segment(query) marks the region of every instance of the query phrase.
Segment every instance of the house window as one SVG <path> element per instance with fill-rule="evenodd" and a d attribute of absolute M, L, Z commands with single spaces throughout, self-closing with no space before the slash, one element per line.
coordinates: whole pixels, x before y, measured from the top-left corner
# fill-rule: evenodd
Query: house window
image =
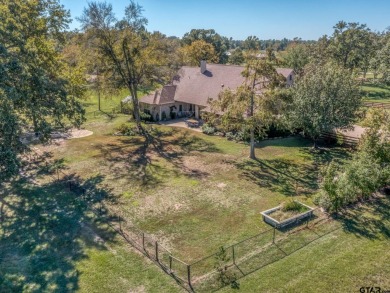
<path fill-rule="evenodd" d="M 183 105 L 179 105 L 179 111 L 182 112 L 183 111 L 182 106 Z"/>
<path fill-rule="evenodd" d="M 192 111 L 192 104 L 190 104 L 189 111 Z"/>
<path fill-rule="evenodd" d="M 292 75 L 289 75 L 289 80 L 292 81 Z"/>

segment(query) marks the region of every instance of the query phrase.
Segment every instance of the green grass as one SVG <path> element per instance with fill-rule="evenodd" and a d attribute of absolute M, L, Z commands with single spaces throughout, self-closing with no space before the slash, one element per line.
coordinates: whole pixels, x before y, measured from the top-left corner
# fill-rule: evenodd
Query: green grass
<path fill-rule="evenodd" d="M 91 214 L 85 205 L 78 198 L 75 194 L 67 192 L 63 187 L 55 183 L 50 183 L 37 186 L 22 180 L 14 181 L 12 186 L 5 186 L 0 193 L 2 212 L 6 213 L 1 217 L 0 228 L 0 292 L 109 292 L 178 292 L 182 290 L 166 275 L 161 273 L 155 265 L 145 260 L 143 256 L 136 252 L 107 226 Z M 110 194 L 104 193 L 104 198 L 110 198 Z"/>
<path fill-rule="evenodd" d="M 390 102 L 390 86 L 389 86 L 378 84 L 367 83 L 361 87 L 362 91 L 362 96 L 364 100 L 364 101 L 371 102 Z"/>
<path fill-rule="evenodd" d="M 339 219 L 342 228 L 325 236 L 320 238 L 312 243 L 280 260 L 253 272 L 249 272 L 246 276 L 240 279 L 240 292 L 344 292 L 359 292 L 360 287 L 381 287 L 383 291 L 390 289 L 390 256 L 389 252 L 390 228 L 390 198 L 384 198 L 374 203 L 369 203 L 349 212 Z M 227 287 L 221 292 L 235 291 Z"/>
<path fill-rule="evenodd" d="M 320 167 L 334 158 L 341 163 L 350 155 L 345 149 L 333 148 L 320 153 L 311 151 L 312 142 L 296 137 L 261 142 L 256 149 L 258 160 L 248 160 L 248 146 L 228 141 L 224 138 L 204 135 L 187 130 L 158 126 L 146 126 L 153 135 L 153 141 L 147 141 L 141 136 L 126 137 L 114 136 L 117 127 L 129 120 L 128 116 L 117 114 L 113 116 L 95 114 L 96 98 L 84 101 L 88 105 L 86 129 L 93 131 L 92 136 L 64 141 L 56 145 L 39 147 L 51 153 L 51 160 L 64 159 L 67 173 L 86 181 L 99 195 L 95 199 L 103 202 L 111 212 L 119 215 L 156 238 L 175 255 L 188 262 L 192 262 L 218 250 L 219 246 L 232 244 L 270 228 L 261 219 L 260 212 L 288 201 L 292 198 L 311 205 L 313 194 L 317 192 Z M 102 222 L 92 216 L 88 209 L 71 194 L 54 184 L 52 179 L 43 174 L 35 179 L 41 186 L 22 181 L 13 183 L 0 191 L 1 201 L 7 212 L 0 227 L 0 291 L 52 292 L 63 291 L 104 292 L 175 292 L 181 290 L 174 281 L 125 243 Z M 296 243 L 292 241 L 282 244 L 291 255 L 250 275 L 248 271 L 240 281 L 242 292 L 271 291 L 293 291 L 312 292 L 315 287 L 332 292 L 333 284 L 342 291 L 356 285 L 359 277 L 368 285 L 388 286 L 387 275 L 389 258 L 379 254 L 389 243 L 389 201 L 384 201 L 379 205 L 369 205 L 361 211 L 357 210 L 339 221 L 344 227 L 295 252 Z M 356 219 L 360 212 L 366 216 L 362 221 Z M 281 252 L 270 250 L 270 257 Z M 256 265 L 251 262 L 250 269 L 256 271 Z M 343 277 L 344 281 L 337 279 L 338 274 Z"/>

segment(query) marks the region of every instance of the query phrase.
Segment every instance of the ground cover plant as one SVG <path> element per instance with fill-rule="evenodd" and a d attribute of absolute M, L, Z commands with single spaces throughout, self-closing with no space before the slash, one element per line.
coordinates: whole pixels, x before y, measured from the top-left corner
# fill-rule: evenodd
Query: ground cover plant
<path fill-rule="evenodd" d="M 280 209 L 276 210 L 268 215 L 270 216 L 279 222 L 290 218 L 294 216 L 305 212 L 309 210 L 307 207 L 300 204 L 294 201 L 289 201 L 282 204 Z"/>

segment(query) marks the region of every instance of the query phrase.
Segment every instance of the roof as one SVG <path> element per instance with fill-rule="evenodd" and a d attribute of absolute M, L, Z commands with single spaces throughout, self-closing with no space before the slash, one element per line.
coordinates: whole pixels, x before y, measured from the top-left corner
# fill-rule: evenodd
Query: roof
<path fill-rule="evenodd" d="M 157 90 L 155 93 L 150 94 L 141 98 L 140 102 L 147 104 L 159 104 L 157 105 L 165 104 L 174 103 L 174 99 L 176 90 L 176 85 L 166 85 L 162 88 L 161 92 Z"/>
<path fill-rule="evenodd" d="M 179 71 L 177 76 L 175 77 L 173 85 L 165 86 L 163 88 L 160 95 L 158 91 L 153 95 L 149 95 L 141 98 L 140 102 L 151 104 L 158 104 L 171 103 L 176 101 L 203 106 L 208 106 L 208 98 L 217 99 L 220 92 L 224 89 L 235 89 L 244 83 L 245 79 L 241 73 L 245 68 L 242 66 L 214 64 L 207 64 L 206 71 L 202 74 L 199 67 L 195 67 L 183 66 Z M 277 72 L 287 78 L 294 70 L 287 68 L 277 68 Z"/>

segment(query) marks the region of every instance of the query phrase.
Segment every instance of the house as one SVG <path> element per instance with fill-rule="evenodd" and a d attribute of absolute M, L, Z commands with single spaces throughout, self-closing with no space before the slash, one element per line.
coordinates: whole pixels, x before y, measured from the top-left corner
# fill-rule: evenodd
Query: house
<path fill-rule="evenodd" d="M 172 84 L 166 85 L 161 89 L 140 99 L 140 110 L 151 115 L 155 121 L 184 117 L 191 117 L 200 118 L 201 112 L 208 112 L 208 98 L 217 99 L 220 92 L 225 89 L 235 89 L 244 83 L 245 79 L 241 74 L 244 69 L 244 66 L 213 64 L 208 64 L 204 61 L 201 61 L 201 67 L 195 67 L 183 66 L 179 71 Z M 286 78 L 286 86 L 292 86 L 294 79 L 294 73 L 292 69 L 286 68 L 278 68 L 277 72 Z"/>

